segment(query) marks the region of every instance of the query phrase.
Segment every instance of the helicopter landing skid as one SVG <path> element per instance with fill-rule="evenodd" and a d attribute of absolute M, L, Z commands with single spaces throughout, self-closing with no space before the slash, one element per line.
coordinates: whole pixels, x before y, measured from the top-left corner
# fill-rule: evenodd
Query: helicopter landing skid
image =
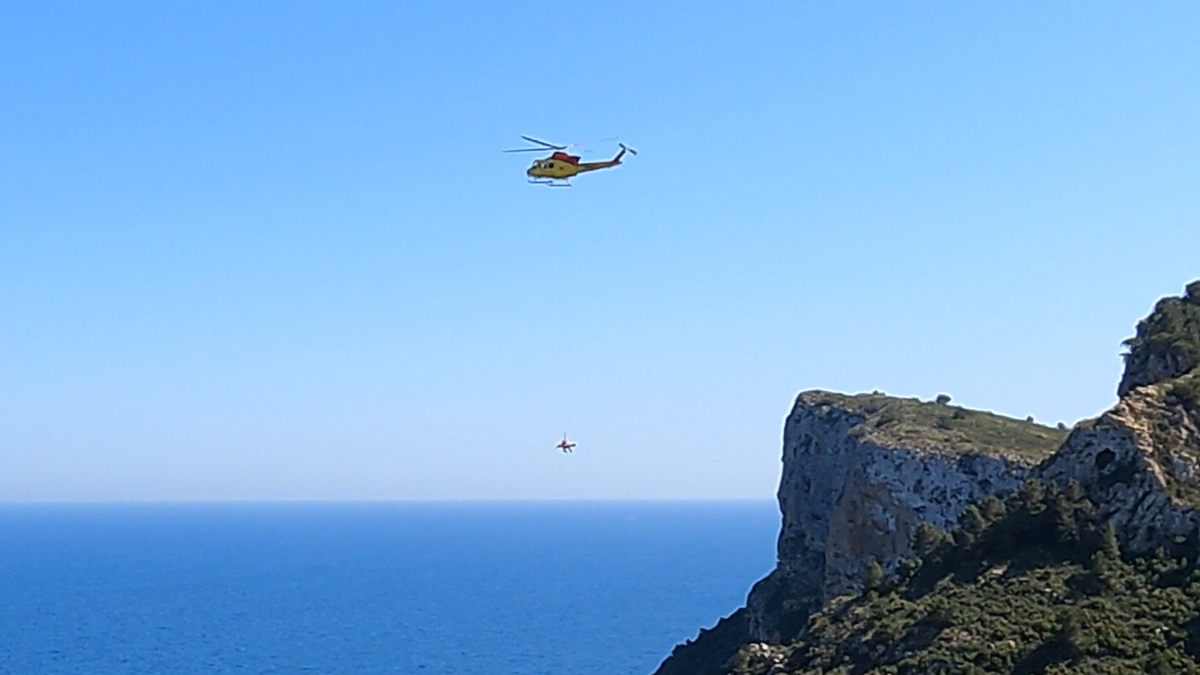
<path fill-rule="evenodd" d="M 565 181 L 559 182 L 549 179 L 545 180 L 528 180 L 527 182 L 531 184 L 542 185 L 549 187 L 563 187 L 568 188 L 572 187 L 570 183 Z"/>

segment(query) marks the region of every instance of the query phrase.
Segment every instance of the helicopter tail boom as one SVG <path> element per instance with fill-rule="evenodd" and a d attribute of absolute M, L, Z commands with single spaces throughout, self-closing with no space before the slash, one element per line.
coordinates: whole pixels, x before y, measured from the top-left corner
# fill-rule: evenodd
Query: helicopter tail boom
<path fill-rule="evenodd" d="M 613 159 L 607 161 L 583 163 L 578 165 L 581 172 L 614 167 L 623 164 L 622 160 L 626 153 L 636 155 L 637 151 L 623 144 L 619 144 L 621 149 Z"/>

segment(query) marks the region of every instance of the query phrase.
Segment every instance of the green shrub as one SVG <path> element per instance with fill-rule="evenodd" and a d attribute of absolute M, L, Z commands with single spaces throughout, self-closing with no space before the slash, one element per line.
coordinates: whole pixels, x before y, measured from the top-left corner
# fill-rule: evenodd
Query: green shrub
<path fill-rule="evenodd" d="M 1149 557 L 1122 559 L 1112 525 L 1100 519 L 1096 508 L 1077 486 L 1029 483 L 1004 502 L 984 504 L 961 518 L 959 532 L 975 532 L 957 539 L 924 524 L 913 531 L 914 547 L 923 557 L 904 566 L 894 582 L 877 584 L 870 593 L 837 601 L 814 616 L 801 639 L 789 647 L 787 672 L 793 675 L 923 675 L 930 673 L 1076 674 L 1165 673 L 1200 675 L 1200 572 L 1194 559 L 1173 558 L 1168 550 Z"/>

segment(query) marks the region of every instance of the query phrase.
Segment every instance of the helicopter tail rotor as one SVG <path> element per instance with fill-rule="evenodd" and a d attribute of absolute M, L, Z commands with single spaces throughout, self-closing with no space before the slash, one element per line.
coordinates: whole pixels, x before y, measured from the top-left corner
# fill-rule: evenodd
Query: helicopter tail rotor
<path fill-rule="evenodd" d="M 632 155 L 637 156 L 639 152 L 635 149 L 625 145 L 624 143 L 618 143 L 618 144 L 622 150 L 629 152 Z"/>

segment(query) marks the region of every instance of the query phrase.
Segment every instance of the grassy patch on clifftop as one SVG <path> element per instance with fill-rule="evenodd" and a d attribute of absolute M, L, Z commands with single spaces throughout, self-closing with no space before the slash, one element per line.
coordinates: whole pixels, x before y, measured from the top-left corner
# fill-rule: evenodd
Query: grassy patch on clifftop
<path fill-rule="evenodd" d="M 851 432 L 861 439 L 886 447 L 897 447 L 951 454 L 980 454 L 996 456 L 1013 456 L 1034 462 L 1040 461 L 1056 451 L 1070 431 L 952 405 L 876 394 L 845 395 L 827 392 L 811 392 L 803 399 L 811 405 L 827 405 L 840 408 L 862 415 L 866 419 Z"/>

